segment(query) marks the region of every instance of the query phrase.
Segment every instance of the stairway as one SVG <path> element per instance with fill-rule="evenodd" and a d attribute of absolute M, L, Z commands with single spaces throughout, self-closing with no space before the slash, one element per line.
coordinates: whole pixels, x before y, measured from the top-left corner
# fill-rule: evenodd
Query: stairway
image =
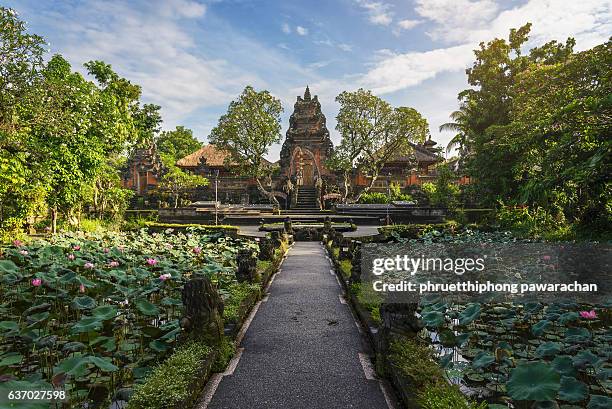
<path fill-rule="evenodd" d="M 300 186 L 298 189 L 298 194 L 296 206 L 292 207 L 292 210 L 319 210 L 317 202 L 317 195 L 315 187 L 310 187 Z"/>

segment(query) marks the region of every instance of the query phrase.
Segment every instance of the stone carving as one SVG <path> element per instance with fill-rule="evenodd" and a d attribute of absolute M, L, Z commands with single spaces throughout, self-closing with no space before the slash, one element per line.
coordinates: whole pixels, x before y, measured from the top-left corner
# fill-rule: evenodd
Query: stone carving
<path fill-rule="evenodd" d="M 257 259 L 254 255 L 252 250 L 248 249 L 240 249 L 237 255 L 237 261 L 238 267 L 236 277 L 239 282 L 252 282 L 256 281 L 257 277 Z"/>
<path fill-rule="evenodd" d="M 275 249 L 274 244 L 271 239 L 265 238 L 261 238 L 259 242 L 259 256 L 258 256 L 260 260 L 272 260 L 273 258 Z"/>
<path fill-rule="evenodd" d="M 193 340 L 202 341 L 209 345 L 220 345 L 224 332 L 223 317 L 223 301 L 212 282 L 206 277 L 199 277 L 191 280 L 186 283 L 182 291 L 182 300 L 184 308 L 184 315 L 180 322 L 183 332 L 181 336 L 181 341 L 185 342 L 189 340 Z"/>
<path fill-rule="evenodd" d="M 380 329 L 379 344 L 381 351 L 388 351 L 391 341 L 396 337 L 402 336 L 407 337 L 415 337 L 419 331 L 424 327 L 416 315 L 418 304 L 414 303 L 383 303 L 380 307 L 380 313 L 382 324 Z"/>

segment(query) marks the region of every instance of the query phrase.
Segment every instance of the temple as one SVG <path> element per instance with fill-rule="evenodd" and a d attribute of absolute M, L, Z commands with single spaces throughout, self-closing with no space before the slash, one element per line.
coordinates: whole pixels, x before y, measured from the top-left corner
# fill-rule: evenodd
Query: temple
<path fill-rule="evenodd" d="M 267 189 L 272 192 L 284 209 L 317 210 L 329 207 L 341 197 L 339 182 L 343 179 L 326 165 L 334 149 L 318 97 L 312 96 L 307 85 L 303 96 L 297 97 L 280 154 L 280 160 L 272 163 L 262 158 L 271 173 L 263 182 Z M 208 143 L 195 152 L 177 161 L 176 165 L 187 172 L 199 174 L 217 182 L 217 199 L 224 203 L 249 204 L 268 203 L 268 199 L 259 192 L 254 179 L 239 176 L 231 162 L 227 160 L 229 153 Z M 385 192 L 390 182 L 395 183 L 408 192 L 426 182 L 434 181 L 436 177 L 436 165 L 443 160 L 434 141 L 430 139 L 422 144 L 412 144 L 413 150 L 409 155 L 396 155 L 386 164 L 371 191 Z M 153 191 L 163 172 L 159 157 L 153 149 L 138 151 L 129 161 L 124 177 L 124 186 L 134 189 L 137 195 L 144 195 Z M 207 187 L 200 188 L 192 193 L 192 200 L 214 200 L 213 182 Z M 352 176 L 353 188 L 359 190 L 369 185 L 370 178 L 355 171 Z"/>

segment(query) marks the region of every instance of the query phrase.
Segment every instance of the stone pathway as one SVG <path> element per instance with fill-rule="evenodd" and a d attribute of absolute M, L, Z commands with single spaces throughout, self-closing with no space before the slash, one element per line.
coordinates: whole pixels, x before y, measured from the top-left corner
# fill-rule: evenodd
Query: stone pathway
<path fill-rule="evenodd" d="M 341 297 L 341 288 L 334 274 L 330 273 L 330 264 L 320 242 L 297 242 L 292 248 L 270 287 L 270 294 L 262 302 L 241 343 L 238 358 L 233 360 L 223 377 L 219 374 L 209 382 L 207 394 L 198 408 L 222 409 L 289 408 L 341 408 L 388 409 L 386 389 L 374 377 L 370 362 L 365 353 L 368 347 L 361 335 L 348 306 Z"/>

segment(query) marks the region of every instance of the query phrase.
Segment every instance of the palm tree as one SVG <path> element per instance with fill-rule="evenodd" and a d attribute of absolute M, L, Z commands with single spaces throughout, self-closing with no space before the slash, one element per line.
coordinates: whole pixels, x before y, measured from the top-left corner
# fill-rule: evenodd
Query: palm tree
<path fill-rule="evenodd" d="M 462 154 L 464 153 L 468 140 L 468 127 L 469 113 L 467 105 L 468 104 L 462 103 L 459 109 L 451 113 L 450 116 L 453 122 L 443 123 L 439 128 L 440 131 L 449 131 L 456 132 L 456 134 L 449 142 L 446 148 L 447 153 L 456 148 Z"/>

